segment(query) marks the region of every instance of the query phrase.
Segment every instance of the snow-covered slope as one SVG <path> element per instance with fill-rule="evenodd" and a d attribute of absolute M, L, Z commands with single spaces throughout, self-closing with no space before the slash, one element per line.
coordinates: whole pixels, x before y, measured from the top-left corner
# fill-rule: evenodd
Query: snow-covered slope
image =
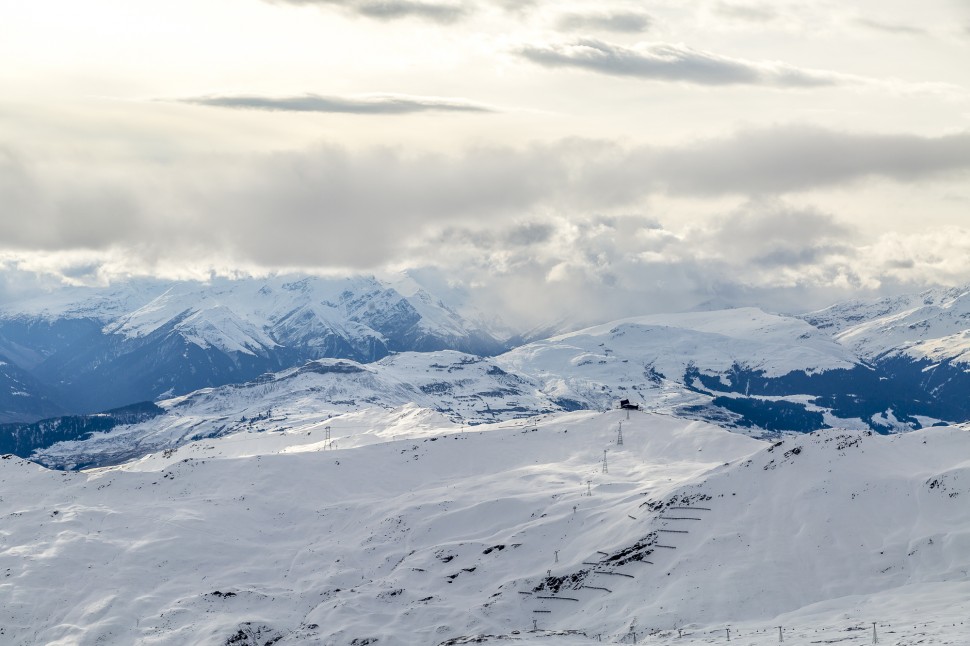
<path fill-rule="evenodd" d="M 918 360 L 927 359 L 933 362 L 948 361 L 970 367 L 970 285 L 958 288 L 929 290 L 918 294 L 868 301 L 849 301 L 803 317 L 820 329 L 831 333 L 835 339 L 861 356 L 872 361 L 898 356 L 905 356 Z"/>
<path fill-rule="evenodd" d="M 580 412 L 490 425 L 471 432 L 413 410 L 357 414 L 286 431 L 234 435 L 198 442 L 118 467 L 78 473 L 57 473 L 15 458 L 0 460 L 3 532 L 0 536 L 0 632 L 4 644 L 304 644 L 377 645 L 508 643 L 556 645 L 602 643 L 689 644 L 724 643 L 726 627 L 740 644 L 776 644 L 780 625 L 787 644 L 868 643 L 874 621 L 885 644 L 966 644 L 970 557 L 970 432 L 948 426 L 893 436 L 827 431 L 772 445 L 707 425 L 659 415 Z M 338 448 L 325 441 L 328 425 Z"/>
<path fill-rule="evenodd" d="M 262 280 L 219 280 L 210 284 L 177 283 L 141 307 L 106 323 L 105 331 L 129 339 L 144 338 L 170 325 L 190 342 L 203 348 L 215 347 L 225 352 L 266 353 L 281 345 L 290 345 L 335 335 L 362 354 L 355 358 L 370 359 L 374 345 L 388 345 L 392 339 L 379 328 L 389 329 L 390 322 L 402 327 L 418 326 L 433 335 L 438 321 L 429 321 L 408 306 L 410 302 L 392 290 L 384 288 L 376 279 L 363 277 L 332 280 L 305 277 L 296 279 L 281 278 Z M 455 323 L 440 315 L 450 324 L 441 330 L 448 335 L 460 334 L 460 317 Z M 376 320 L 379 312 L 383 317 L 379 324 Z M 371 326 L 364 324 L 364 320 L 376 324 Z"/>
<path fill-rule="evenodd" d="M 494 361 L 452 351 L 426 353 L 401 353 L 368 365 L 347 360 L 325 359 L 267 376 L 250 383 L 202 390 L 158 403 L 166 413 L 137 424 L 118 427 L 106 433 L 95 433 L 86 439 L 61 442 L 35 452 L 32 457 L 42 463 L 60 468 L 112 464 L 140 457 L 150 452 L 172 449 L 194 439 L 215 437 L 239 431 L 297 430 L 315 427 L 345 413 L 371 414 L 375 411 L 418 408 L 436 412 L 440 418 L 458 424 L 473 424 L 526 417 L 560 409 L 541 394 L 535 382 L 504 372 Z"/>
<path fill-rule="evenodd" d="M 642 374 L 644 368 L 672 379 L 680 379 L 692 365 L 712 376 L 727 376 L 738 366 L 762 373 L 767 377 L 781 377 L 793 372 L 815 373 L 836 369 L 851 369 L 857 362 L 852 353 L 807 323 L 798 319 L 769 314 L 753 307 L 709 312 L 645 316 L 626 319 L 539 341 L 517 348 L 503 356 L 502 362 L 523 372 L 565 375 L 571 372 L 589 376 L 591 381 L 616 380 L 618 373 Z M 630 360 L 637 364 L 629 367 Z"/>
<path fill-rule="evenodd" d="M 960 421 L 970 419 L 970 402 L 965 395 L 970 389 L 970 285 L 959 288 L 930 290 L 920 294 L 869 301 L 859 301 L 840 304 L 803 317 L 823 331 L 832 334 L 834 339 L 857 354 L 877 371 L 884 384 L 896 389 L 896 396 L 890 399 L 890 407 L 908 414 Z"/>
<path fill-rule="evenodd" d="M 28 373 L 15 365 L 0 353 L 0 424 L 50 417 L 63 413 L 62 409 L 52 401 L 45 389 Z"/>
<path fill-rule="evenodd" d="M 804 410 L 804 403 L 827 391 L 829 379 L 841 379 L 860 368 L 853 353 L 804 321 L 795 318 L 772 315 L 751 307 L 721 311 L 637 317 L 594 327 L 521 346 L 497 358 L 505 369 L 537 379 L 549 398 L 577 408 L 610 408 L 619 396 L 644 404 L 650 409 L 683 414 L 698 407 L 707 408 L 713 398 L 744 399 L 769 408 L 773 399 L 788 397 Z M 731 421 L 771 428 L 773 412 L 766 409 L 760 419 L 753 410 L 747 422 L 726 416 L 726 411 L 701 411 Z M 820 427 L 824 420 L 817 406 L 809 422 L 790 419 L 790 430 L 809 430 Z M 806 429 L 804 423 L 818 424 Z"/>

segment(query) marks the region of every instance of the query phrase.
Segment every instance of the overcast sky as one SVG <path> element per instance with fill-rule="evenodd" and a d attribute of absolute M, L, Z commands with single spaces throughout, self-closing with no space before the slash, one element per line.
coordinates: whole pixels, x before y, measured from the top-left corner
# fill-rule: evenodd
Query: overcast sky
<path fill-rule="evenodd" d="M 0 296 L 47 279 L 96 284 L 133 275 L 188 277 L 291 269 L 382 274 L 409 268 L 430 283 L 466 287 L 486 307 L 520 325 L 596 310 L 602 318 L 712 304 L 758 304 L 781 312 L 819 307 L 837 299 L 970 282 L 970 5 L 964 0 L 873 0 L 578 2 L 487 0 L 34 0 L 0 5 Z"/>

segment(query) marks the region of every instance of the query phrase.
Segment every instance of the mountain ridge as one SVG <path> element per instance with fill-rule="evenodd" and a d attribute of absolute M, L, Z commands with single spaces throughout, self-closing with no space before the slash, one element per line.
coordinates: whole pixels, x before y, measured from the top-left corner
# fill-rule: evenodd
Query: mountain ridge
<path fill-rule="evenodd" d="M 933 415 L 941 405 L 918 399 L 876 369 L 859 361 L 843 346 L 798 319 L 769 314 L 751 308 L 717 312 L 636 317 L 538 341 L 489 358 L 452 351 L 395 353 L 366 365 L 349 359 L 318 359 L 243 383 L 208 388 L 157 402 L 167 413 L 140 424 L 79 440 L 38 447 L 26 455 L 58 468 L 117 463 L 153 451 L 174 449 L 188 441 L 246 431 L 268 431 L 311 426 L 335 416 L 373 409 L 393 409 L 414 405 L 445 416 L 456 424 L 473 425 L 573 410 L 602 410 L 615 407 L 619 399 L 631 399 L 645 410 L 714 423 L 758 438 L 837 427 L 893 433 L 942 423 L 947 417 Z"/>
<path fill-rule="evenodd" d="M 46 384 L 75 413 L 88 413 L 135 402 L 182 394 L 201 388 L 247 381 L 265 372 L 276 371 L 319 358 L 332 357 L 371 362 L 398 351 L 457 349 L 487 356 L 505 350 L 505 342 L 421 289 L 407 297 L 372 277 L 337 279 L 283 276 L 265 279 L 215 280 L 208 284 L 137 281 L 130 290 L 114 287 L 92 292 L 69 291 L 17 304 L 8 304 L 0 315 L 0 352 L 7 348 L 37 380 Z"/>
<path fill-rule="evenodd" d="M 207 284 L 146 281 L 89 293 L 80 303 L 62 294 L 21 306 L 8 304 L 0 320 L 0 351 L 33 388 L 8 387 L 10 406 L 6 422 L 31 422 L 60 413 L 90 414 L 140 401 L 165 401 L 208 389 L 273 381 L 293 370 L 313 370 L 313 361 L 329 358 L 376 366 L 385 379 L 392 364 L 409 366 L 387 383 L 357 384 L 364 397 L 338 396 L 346 401 L 380 401 L 380 389 L 410 393 L 410 401 L 392 397 L 394 406 L 410 403 L 445 412 L 467 424 L 494 421 L 499 413 L 525 416 L 552 411 L 611 408 L 618 399 L 631 398 L 649 409 L 722 424 L 752 435 L 841 427 L 893 432 L 970 419 L 970 404 L 963 395 L 970 386 L 963 341 L 970 336 L 970 291 L 952 289 L 872 301 L 853 301 L 795 318 L 751 308 L 636 316 L 530 341 L 523 337 L 500 339 L 412 280 L 401 284 L 407 295 L 372 277 L 329 279 L 304 276 L 280 276 L 263 280 L 217 280 Z M 510 389 L 487 374 L 469 391 L 456 372 L 430 384 L 420 375 L 436 370 L 434 352 L 460 352 L 469 364 L 490 356 L 490 365 L 523 387 Z M 15 410 L 25 391 L 52 405 Z"/>

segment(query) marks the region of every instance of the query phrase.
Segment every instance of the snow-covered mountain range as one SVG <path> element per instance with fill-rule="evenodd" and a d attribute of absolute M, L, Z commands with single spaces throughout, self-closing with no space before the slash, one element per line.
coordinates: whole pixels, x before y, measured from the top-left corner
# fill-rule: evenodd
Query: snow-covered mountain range
<path fill-rule="evenodd" d="M 331 357 L 370 362 L 394 352 L 453 349 L 480 355 L 496 354 L 506 348 L 481 321 L 467 319 L 416 285 L 408 295 L 372 277 L 329 279 L 303 276 L 262 279 L 215 279 L 209 283 L 139 280 L 125 286 L 102 289 L 70 289 L 6 305 L 0 311 L 0 355 L 26 371 L 51 392 L 61 407 L 75 413 L 86 413 L 162 397 L 184 394 L 200 388 L 248 381 L 265 372 L 301 365 L 309 360 Z M 20 420 L 38 419 L 35 412 L 25 408 Z M 8 412 L 6 421 L 17 421 L 14 411 Z"/>
<path fill-rule="evenodd" d="M 806 315 L 805 320 L 827 333 L 860 356 L 872 362 L 902 356 L 919 361 L 928 360 L 934 363 L 946 362 L 965 366 L 970 365 L 970 285 L 958 288 L 929 290 L 921 293 L 872 301 L 852 301 L 835 305 L 824 310 Z"/>
<path fill-rule="evenodd" d="M 388 409 L 411 403 L 441 413 L 457 423 L 478 424 L 559 411 L 608 409 L 627 398 L 649 410 L 717 423 L 755 436 L 843 427 L 890 432 L 970 419 L 970 366 L 964 344 L 970 301 L 966 290 L 937 290 L 914 296 L 844 304 L 798 317 L 771 314 L 752 308 L 635 317 L 533 341 L 499 353 L 512 337 L 490 332 L 481 315 L 473 319 L 413 284 L 409 297 L 375 279 L 290 278 L 167 285 L 146 281 L 127 289 L 104 290 L 78 302 L 77 292 L 9 306 L 0 321 L 0 350 L 18 361 L 3 360 L 11 378 L 6 419 L 21 422 L 0 428 L 0 448 L 59 466 L 108 464 L 197 439 L 225 435 L 248 427 L 269 430 L 374 407 Z M 126 406 L 145 400 L 156 400 L 162 413 L 129 427 L 100 419 L 93 426 L 70 417 L 63 422 L 28 423 L 61 411 L 75 414 Z"/>

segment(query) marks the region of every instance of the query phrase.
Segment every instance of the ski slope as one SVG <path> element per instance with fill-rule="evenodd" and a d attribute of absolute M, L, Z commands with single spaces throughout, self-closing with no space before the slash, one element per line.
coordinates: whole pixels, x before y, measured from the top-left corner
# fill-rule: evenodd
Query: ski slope
<path fill-rule="evenodd" d="M 666 415 L 580 412 L 495 423 L 465 430 L 437 414 L 412 407 L 351 412 L 297 428 L 238 433 L 192 443 L 115 467 L 79 472 L 55 472 L 15 457 L 0 459 L 0 596 L 0 636 L 3 644 L 441 644 L 480 643 L 573 644 L 606 643 L 722 643 L 729 627 L 740 644 L 777 643 L 777 625 L 785 626 L 787 643 L 865 643 L 875 620 L 886 644 L 967 644 L 965 618 L 970 607 L 970 433 L 958 427 L 939 427 L 889 437 L 831 430 L 770 443 Z"/>

